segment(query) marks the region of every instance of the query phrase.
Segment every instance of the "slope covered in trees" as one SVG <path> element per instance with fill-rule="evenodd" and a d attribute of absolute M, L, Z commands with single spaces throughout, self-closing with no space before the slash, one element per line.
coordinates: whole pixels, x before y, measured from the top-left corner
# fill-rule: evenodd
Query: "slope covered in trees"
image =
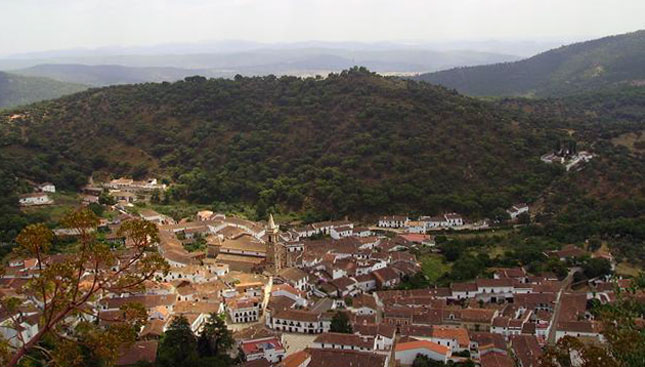
<path fill-rule="evenodd" d="M 286 77 L 238 78 L 234 80 L 208 80 L 196 76 L 177 83 L 130 85 L 91 90 L 17 111 L 29 117 L 5 125 L 0 152 L 7 157 L 14 173 L 38 182 L 49 180 L 64 188 L 83 185 L 92 172 L 104 171 L 114 176 L 131 175 L 140 177 L 150 174 L 166 177 L 175 183 L 169 194 L 172 199 L 185 199 L 199 203 L 238 202 L 254 204 L 260 217 L 268 210 L 295 211 L 311 217 L 333 217 L 391 212 L 434 213 L 453 209 L 474 217 L 493 216 L 517 200 L 534 200 L 561 170 L 541 163 L 539 158 L 563 132 L 534 127 L 531 121 L 513 118 L 502 109 L 425 83 L 379 77 L 363 69 L 355 68 L 323 79 Z"/>
<path fill-rule="evenodd" d="M 514 62 L 453 69 L 420 75 L 417 79 L 455 89 L 464 94 L 476 96 L 561 96 L 592 91 L 604 88 L 625 85 L 642 85 L 645 80 L 645 70 L 642 66 L 645 62 L 645 30 L 632 33 L 608 37 L 561 47 L 545 52 L 524 60 Z"/>
<path fill-rule="evenodd" d="M 0 72 L 0 108 L 21 105 L 49 99 L 57 98 L 64 95 L 82 91 L 88 87 L 82 85 L 62 82 L 47 78 L 23 76 L 2 72 Z"/>

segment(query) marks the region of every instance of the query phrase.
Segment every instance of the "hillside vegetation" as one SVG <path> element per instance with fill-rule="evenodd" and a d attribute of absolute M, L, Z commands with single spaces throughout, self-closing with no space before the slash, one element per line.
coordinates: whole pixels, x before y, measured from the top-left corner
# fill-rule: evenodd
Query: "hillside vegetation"
<path fill-rule="evenodd" d="M 162 199 L 162 205 L 185 205 L 179 201 L 219 210 L 242 210 L 256 219 L 265 218 L 268 211 L 310 221 L 349 216 L 358 219 L 389 213 L 432 214 L 455 210 L 473 218 L 504 218 L 504 210 L 517 200 L 530 202 L 535 224 L 522 230 L 522 237 L 512 239 L 529 262 L 557 244 L 606 241 L 620 260 L 645 261 L 642 245 L 645 240 L 645 160 L 640 152 L 615 143 L 615 138 L 643 131 L 645 91 L 637 87 L 557 99 L 536 100 L 514 99 L 486 102 L 462 96 L 440 87 L 418 82 L 377 76 L 360 67 L 325 78 L 265 77 L 210 80 L 197 76 L 175 83 L 129 85 L 95 89 L 1 114 L 0 173 L 2 192 L 0 224 L 4 229 L 0 241 L 9 239 L 33 217 L 18 213 L 15 193 L 28 191 L 27 179 L 36 182 L 53 181 L 59 189 L 76 189 L 86 183 L 89 176 L 156 176 L 173 183 Z M 588 149 L 595 155 L 592 161 L 565 173 L 561 167 L 540 162 L 539 157 L 567 138 L 578 142 L 579 150 Z M 9 119 L 14 113 L 25 117 Z"/>
<path fill-rule="evenodd" d="M 423 83 L 380 77 L 363 69 L 355 68 L 323 79 L 286 77 L 265 77 L 210 80 L 196 76 L 176 83 L 130 85 L 91 90 L 17 111 L 26 114 L 27 118 L 6 125 L 0 151 L 11 160 L 15 173 L 35 181 L 50 180 L 64 188 L 82 186 L 93 172 L 104 171 L 114 176 L 127 175 L 142 177 L 149 174 L 167 177 L 175 184 L 169 196 L 205 204 L 239 202 L 255 205 L 260 216 L 267 210 L 299 212 L 311 217 L 334 217 L 392 212 L 437 213 L 447 209 L 462 212 L 474 217 L 494 216 L 517 200 L 534 200 L 561 170 L 541 163 L 539 158 L 563 133 L 534 127 L 529 121 L 513 119 L 503 109 Z"/>
<path fill-rule="evenodd" d="M 545 52 L 524 60 L 514 62 L 452 69 L 418 76 L 416 80 L 421 80 L 455 89 L 464 94 L 476 96 L 562 96 L 588 92 L 610 87 L 645 84 L 645 30 L 637 32 L 573 44 Z"/>
<path fill-rule="evenodd" d="M 31 103 L 48 99 L 57 98 L 64 95 L 82 91 L 88 87 L 82 85 L 62 82 L 47 78 L 22 76 L 3 72 L 0 72 L 0 108 L 3 108 Z"/>

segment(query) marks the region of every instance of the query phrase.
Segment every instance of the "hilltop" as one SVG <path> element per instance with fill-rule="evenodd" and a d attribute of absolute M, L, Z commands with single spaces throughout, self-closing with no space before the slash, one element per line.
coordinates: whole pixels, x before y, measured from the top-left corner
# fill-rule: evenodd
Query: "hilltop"
<path fill-rule="evenodd" d="M 645 62 L 645 30 L 631 33 L 607 37 L 557 48 L 520 61 L 479 66 L 458 68 L 420 75 L 416 79 L 453 88 L 462 93 L 474 96 L 562 96 L 588 92 L 603 88 L 633 85 L 643 85 L 645 81 L 645 70 L 642 66 Z"/>
<path fill-rule="evenodd" d="M 49 99 L 57 98 L 64 95 L 82 91 L 88 87 L 82 85 L 62 82 L 47 78 L 22 76 L 3 72 L 0 72 L 0 108 L 21 105 Z"/>
<path fill-rule="evenodd" d="M 5 125 L 0 151 L 11 157 L 15 173 L 36 182 L 52 181 L 61 187 L 79 187 L 94 172 L 140 177 L 150 174 L 160 175 L 175 183 L 170 194 L 173 198 L 208 204 L 220 202 L 241 202 L 256 205 L 260 213 L 269 208 L 294 211 L 323 217 L 380 212 L 435 212 L 455 210 L 477 217 L 494 215 L 515 201 L 535 199 L 560 170 L 540 163 L 539 158 L 562 133 L 535 127 L 530 121 L 518 119 L 491 104 L 459 95 L 442 88 L 412 81 L 380 77 L 360 67 L 324 78 L 260 77 L 230 80 L 193 77 L 174 83 L 128 85 L 95 89 L 14 111 L 28 117 Z"/>

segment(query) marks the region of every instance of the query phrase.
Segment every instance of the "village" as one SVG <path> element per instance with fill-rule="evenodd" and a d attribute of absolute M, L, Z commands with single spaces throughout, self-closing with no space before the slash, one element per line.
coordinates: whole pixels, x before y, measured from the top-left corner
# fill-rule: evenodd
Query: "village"
<path fill-rule="evenodd" d="M 153 223 L 159 231 L 159 240 L 154 247 L 170 266 L 168 273 L 158 273 L 140 293 L 107 293 L 93 304 L 100 310 L 95 321 L 101 323 L 118 314 L 121 306 L 132 302 L 142 304 L 148 313 L 147 323 L 140 329 L 136 344 L 123 352 L 116 366 L 133 366 L 142 361 L 154 363 L 160 338 L 175 316 L 181 315 L 187 318 L 193 331 L 198 333 L 211 313 L 223 315 L 237 345 L 228 352 L 244 366 L 331 367 L 350 360 L 352 366 L 411 366 L 420 355 L 432 361 L 462 363 L 469 361 L 481 367 L 536 367 L 545 347 L 568 335 L 601 342 L 603 338 L 589 306 L 591 299 L 606 304 L 614 301 L 616 289 L 629 287 L 629 280 L 602 278 L 594 279 L 582 290 L 573 290 L 575 266 L 563 278 L 551 273 L 532 274 L 522 267 L 495 268 L 491 277 L 420 289 L 400 289 L 401 283 L 422 271 L 415 253 L 420 250 L 435 251 L 435 236 L 446 231 L 486 230 L 495 224 L 488 220 L 472 221 L 456 212 L 412 218 L 404 215 L 382 216 L 374 223 L 356 223 L 349 219 L 313 223 L 302 226 L 287 226 L 277 223 L 272 215 L 259 222 L 207 210 L 200 210 L 179 221 L 148 208 L 132 210 L 134 202 L 166 187 L 153 179 L 138 181 L 122 178 L 82 189 L 83 204 L 99 203 L 101 195 L 108 194 L 114 201 L 108 205 L 115 214 L 111 220 L 103 218 L 97 230 L 101 240 L 114 245 L 115 251 L 127 251 L 129 241 L 117 231 L 124 222 L 136 217 Z M 39 261 L 33 258 L 13 258 L 0 279 L 0 292 L 30 300 L 24 284 L 38 275 Z M 37 185 L 36 191 L 21 198 L 21 204 L 27 207 L 53 204 L 48 195 L 56 192 L 54 184 Z M 38 309 L 36 303 L 21 312 L 23 339 L 38 333 Z M 566 263 L 569 259 L 589 255 L 582 249 L 572 246 L 543 255 Z M 507 210 L 512 222 L 529 214 L 529 205 L 520 202 Z M 5 314 L 0 321 L 0 331 L 7 340 L 17 342 L 17 331 L 2 325 L 13 316 Z M 78 234 L 67 228 L 55 228 L 56 236 L 73 237 Z M 348 324 L 343 332 L 334 329 L 339 319 Z M 60 259 L 74 254 L 59 254 Z"/>

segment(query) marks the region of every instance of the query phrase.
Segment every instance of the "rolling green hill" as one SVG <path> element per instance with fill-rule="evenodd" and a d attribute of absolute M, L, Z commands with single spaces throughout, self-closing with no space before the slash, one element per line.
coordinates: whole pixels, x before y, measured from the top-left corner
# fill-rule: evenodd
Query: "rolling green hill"
<path fill-rule="evenodd" d="M 529 122 L 511 119 L 508 114 L 492 105 L 423 83 L 380 77 L 363 69 L 356 68 L 326 78 L 264 77 L 210 80 L 196 76 L 177 83 L 129 85 L 95 89 L 19 110 L 29 117 L 6 126 L 0 152 L 11 158 L 16 173 L 36 181 L 50 180 L 62 187 L 81 186 L 92 172 L 103 171 L 115 175 L 144 176 L 149 173 L 170 178 L 175 183 L 171 196 L 200 203 L 238 202 L 256 205 L 260 213 L 268 208 L 293 211 L 324 217 L 392 212 L 435 212 L 455 210 L 477 217 L 494 215 L 516 200 L 533 200 L 560 170 L 540 163 L 539 158 L 562 132 L 534 128 Z"/>
<path fill-rule="evenodd" d="M 3 72 L 0 72 L 0 108 L 22 105 L 44 100 L 51 99 L 81 91 L 88 88 L 82 85 L 62 82 L 46 78 L 22 76 Z"/>
<path fill-rule="evenodd" d="M 645 85 L 645 30 L 632 33 L 607 37 L 595 40 L 573 44 L 545 52 L 524 60 L 514 62 L 453 69 L 420 75 L 416 79 L 453 88 L 462 93 L 474 96 L 562 96 L 593 91 L 609 87 L 632 85 Z"/>
<path fill-rule="evenodd" d="M 0 208 L 1 240 L 9 240 L 29 219 L 17 212 L 15 193 L 28 190 L 24 182 L 53 181 L 59 189 L 75 189 L 85 184 L 89 176 L 156 176 L 173 183 L 164 199 L 171 205 L 183 201 L 220 210 L 242 208 L 262 219 L 268 212 L 296 214 L 306 221 L 350 216 L 358 218 L 390 213 L 429 214 L 455 210 L 473 219 L 500 217 L 511 203 L 520 200 L 530 202 L 538 225 L 525 228 L 524 234 L 551 243 L 581 243 L 592 237 L 604 240 L 624 259 L 645 261 L 642 245 L 645 235 L 645 161 L 640 141 L 645 113 L 645 88 L 628 88 L 564 98 L 539 100 L 510 99 L 488 102 L 465 97 L 441 87 L 414 81 L 380 77 L 359 67 L 326 78 L 264 77 L 209 80 L 198 76 L 174 83 L 126 85 L 96 89 L 0 113 Z M 563 139 L 576 139 L 579 149 L 591 150 L 596 158 L 578 169 L 565 173 L 562 168 L 541 162 L 539 157 Z"/>

